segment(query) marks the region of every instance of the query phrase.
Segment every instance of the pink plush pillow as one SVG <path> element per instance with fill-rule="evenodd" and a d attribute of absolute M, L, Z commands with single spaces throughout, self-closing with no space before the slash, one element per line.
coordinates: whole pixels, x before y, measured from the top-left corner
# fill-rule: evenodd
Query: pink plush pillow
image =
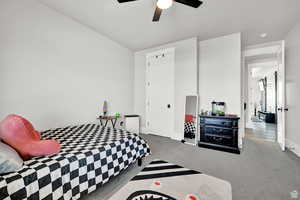
<path fill-rule="evenodd" d="M 27 130 L 31 132 L 35 140 L 41 140 L 41 136 L 39 132 L 35 130 L 33 126 L 29 121 L 22 117 L 18 116 L 15 117 L 19 117 L 22 121 Z"/>
<path fill-rule="evenodd" d="M 15 115 L 8 115 L 0 124 L 0 139 L 4 141 L 4 142 L 12 147 L 20 154 L 23 159 L 28 159 L 32 157 L 38 156 L 51 155 L 60 152 L 60 145 L 57 141 L 53 140 L 41 140 L 41 136 L 39 132 L 37 132 L 29 121 L 19 116 Z"/>

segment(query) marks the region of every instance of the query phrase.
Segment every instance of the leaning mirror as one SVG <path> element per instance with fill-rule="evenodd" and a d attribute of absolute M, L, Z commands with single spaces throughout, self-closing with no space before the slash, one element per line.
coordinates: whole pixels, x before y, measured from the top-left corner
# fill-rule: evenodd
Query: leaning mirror
<path fill-rule="evenodd" d="M 185 105 L 184 124 L 184 138 L 183 142 L 187 143 L 188 144 L 196 145 L 197 143 L 197 123 L 198 103 L 198 96 L 196 95 L 188 95 L 190 96 L 186 96 Z"/>

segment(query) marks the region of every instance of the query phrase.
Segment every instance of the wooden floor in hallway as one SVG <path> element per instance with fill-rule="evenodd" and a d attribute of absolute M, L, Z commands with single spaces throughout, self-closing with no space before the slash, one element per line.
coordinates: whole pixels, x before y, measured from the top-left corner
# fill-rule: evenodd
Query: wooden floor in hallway
<path fill-rule="evenodd" d="M 277 125 L 272 123 L 266 123 L 262 121 L 252 121 L 247 129 L 247 133 L 249 137 L 254 137 L 260 139 L 266 140 L 268 141 L 275 142 L 277 137 Z"/>

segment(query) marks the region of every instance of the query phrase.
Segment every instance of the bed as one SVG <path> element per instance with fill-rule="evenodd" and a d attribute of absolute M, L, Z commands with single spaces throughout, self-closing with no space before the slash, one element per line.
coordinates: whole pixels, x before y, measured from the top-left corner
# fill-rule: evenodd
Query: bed
<path fill-rule="evenodd" d="M 85 125 L 73 126 L 48 130 L 41 133 L 43 139 L 56 139 L 61 145 L 61 151 L 58 155 L 48 156 L 36 157 L 24 162 L 23 168 L 17 172 L 3 175 L 0 176 L 0 200 L 19 200 L 23 199 L 34 200 L 40 199 L 59 200 L 79 199 L 81 197 L 92 192 L 106 183 L 113 177 L 117 176 L 121 172 L 137 161 L 150 154 L 150 150 L 148 144 L 142 138 L 135 134 L 122 130 L 117 129 L 105 128 L 95 124 L 83 124 Z"/>

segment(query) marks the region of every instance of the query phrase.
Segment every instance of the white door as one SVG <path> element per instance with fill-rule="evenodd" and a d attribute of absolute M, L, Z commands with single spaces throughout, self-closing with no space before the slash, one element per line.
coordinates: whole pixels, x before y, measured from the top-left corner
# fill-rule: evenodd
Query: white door
<path fill-rule="evenodd" d="M 277 140 L 283 152 L 285 149 L 285 139 L 286 113 L 287 109 L 286 104 L 286 95 L 285 86 L 286 82 L 285 77 L 285 44 L 283 40 L 282 43 L 281 48 L 278 54 L 278 75 L 277 90 L 278 108 L 277 106 L 278 111 L 277 122 L 278 120 L 277 131 Z"/>
<path fill-rule="evenodd" d="M 174 130 L 174 77 L 175 55 L 175 49 L 167 49 L 156 52 L 147 55 L 146 82 L 146 123 L 147 129 L 149 133 L 167 137 L 171 137 Z"/>

